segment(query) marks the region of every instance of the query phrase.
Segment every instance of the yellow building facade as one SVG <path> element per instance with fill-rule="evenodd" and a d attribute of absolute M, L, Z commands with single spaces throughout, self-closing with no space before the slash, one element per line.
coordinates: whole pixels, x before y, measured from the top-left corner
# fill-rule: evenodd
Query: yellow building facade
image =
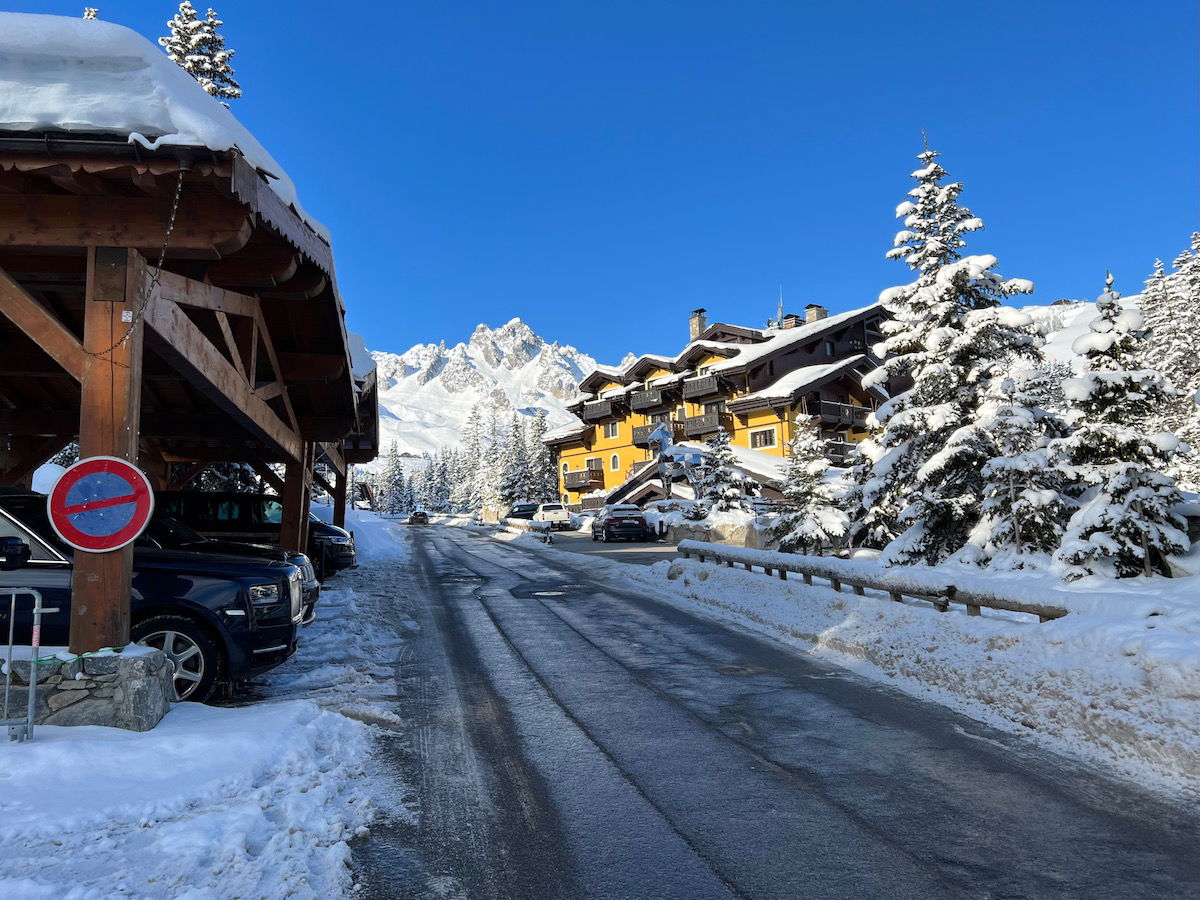
<path fill-rule="evenodd" d="M 730 434 L 732 446 L 778 458 L 784 457 L 799 423 L 814 422 L 820 426 L 832 459 L 838 463 L 852 444 L 866 437 L 866 420 L 871 408 L 886 395 L 862 389 L 861 379 L 876 363 L 866 347 L 879 336 L 876 326 L 883 313 L 875 306 L 830 317 L 819 307 L 810 307 L 805 320 L 788 316 L 776 329 L 760 330 L 703 321 L 703 309 L 692 314 L 691 340 L 676 357 L 644 356 L 622 369 L 596 369 L 578 383 L 579 396 L 571 408 L 578 421 L 549 433 L 545 439 L 556 455 L 560 496 L 565 503 L 593 506 L 654 460 L 646 439 L 657 426 L 668 422 L 677 443 L 701 443 L 722 427 Z"/>

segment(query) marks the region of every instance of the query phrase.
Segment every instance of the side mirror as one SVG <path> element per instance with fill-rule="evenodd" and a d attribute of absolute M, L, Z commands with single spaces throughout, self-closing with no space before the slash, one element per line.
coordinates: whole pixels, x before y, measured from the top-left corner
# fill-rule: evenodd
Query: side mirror
<path fill-rule="evenodd" d="M 0 537 L 0 570 L 10 571 L 22 568 L 28 563 L 31 555 L 30 547 L 26 542 L 15 536 Z"/>

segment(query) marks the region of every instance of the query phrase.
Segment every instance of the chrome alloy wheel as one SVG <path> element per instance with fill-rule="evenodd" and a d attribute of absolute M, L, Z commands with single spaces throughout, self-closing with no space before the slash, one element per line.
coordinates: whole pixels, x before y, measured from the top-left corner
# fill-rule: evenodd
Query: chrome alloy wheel
<path fill-rule="evenodd" d="M 205 675 L 205 660 L 200 648 L 192 638 L 179 632 L 167 630 L 150 633 L 139 640 L 139 644 L 161 650 L 170 662 L 174 671 L 172 682 L 173 701 L 183 701 L 189 698 L 196 690 Z"/>

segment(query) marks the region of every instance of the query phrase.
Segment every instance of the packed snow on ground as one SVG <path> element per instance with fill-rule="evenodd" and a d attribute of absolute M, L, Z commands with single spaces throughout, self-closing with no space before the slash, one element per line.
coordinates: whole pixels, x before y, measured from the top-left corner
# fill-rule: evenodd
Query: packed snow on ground
<path fill-rule="evenodd" d="M 0 131 L 58 131 L 122 136 L 149 149 L 164 146 L 202 147 L 215 151 L 239 150 L 258 171 L 266 173 L 270 186 L 328 242 L 328 232 L 301 208 L 295 187 L 280 165 L 236 117 L 145 37 L 124 26 L 98 20 L 38 14 L 0 13 Z"/>
<path fill-rule="evenodd" d="M 320 598 L 316 620 L 302 633 L 300 650 L 288 663 L 257 679 L 227 708 L 178 703 L 152 732 L 141 734 L 100 727 L 37 727 L 33 742 L 0 746 L 0 897 L 333 897 L 352 891 L 349 840 L 366 833 L 375 815 L 412 816 L 402 802 L 406 787 L 382 772 L 372 754 L 372 734 L 402 728 L 396 705 L 395 668 L 403 649 L 404 618 L 398 596 L 396 570 L 408 557 L 401 531 L 372 513 L 348 511 L 348 525 L 355 530 L 361 565 L 335 576 Z"/>

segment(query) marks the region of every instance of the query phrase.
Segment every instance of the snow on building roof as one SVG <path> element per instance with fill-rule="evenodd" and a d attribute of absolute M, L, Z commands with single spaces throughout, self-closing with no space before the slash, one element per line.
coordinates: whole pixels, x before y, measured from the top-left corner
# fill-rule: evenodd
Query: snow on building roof
<path fill-rule="evenodd" d="M 782 376 L 766 388 L 738 397 L 733 401 L 735 405 L 778 402 L 788 402 L 800 391 L 843 370 L 851 369 L 867 360 L 866 355 L 860 354 L 850 358 L 826 364 L 803 367 L 792 371 Z"/>
<path fill-rule="evenodd" d="M 622 396 L 639 389 L 643 386 L 641 382 L 632 382 L 632 383 L 608 389 L 601 391 L 598 395 L 600 399 L 610 399 Z"/>
<path fill-rule="evenodd" d="M 781 330 L 764 342 L 745 345 L 731 345 L 739 348 L 740 352 L 731 359 L 712 365 L 709 370 L 715 373 L 719 373 L 743 369 L 766 357 L 798 343 L 803 343 L 818 336 L 827 330 L 838 327 L 859 316 L 880 307 L 877 302 L 868 306 L 834 315 L 789 329 Z"/>
<path fill-rule="evenodd" d="M 130 28 L 98 20 L 38 14 L 0 13 L 0 131 L 116 136 L 151 150 L 166 146 L 202 148 L 218 152 L 236 150 L 267 178 L 273 190 L 328 242 L 328 232 L 300 206 L 295 187 L 280 165 L 239 120 L 151 42 Z"/>
<path fill-rule="evenodd" d="M 573 420 L 569 423 L 547 431 L 542 438 L 544 442 L 554 441 L 574 437 L 581 434 L 591 426 L 578 419 L 573 417 Z"/>
<path fill-rule="evenodd" d="M 787 459 L 736 445 L 729 446 L 735 458 L 737 467 L 749 474 L 768 481 L 783 481 L 787 463 Z M 707 443 L 684 441 L 673 446 L 708 452 Z"/>

